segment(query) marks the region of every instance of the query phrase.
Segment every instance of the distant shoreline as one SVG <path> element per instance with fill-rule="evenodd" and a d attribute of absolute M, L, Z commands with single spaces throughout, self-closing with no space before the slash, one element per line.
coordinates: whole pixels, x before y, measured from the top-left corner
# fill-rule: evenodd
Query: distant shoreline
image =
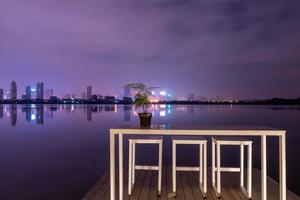
<path fill-rule="evenodd" d="M 289 99 L 273 98 L 275 99 L 263 100 L 241 101 L 234 101 L 236 102 L 226 101 L 211 102 L 209 101 L 205 102 L 193 101 L 163 101 L 152 103 L 150 104 L 160 104 L 181 105 L 300 105 L 300 98 L 296 99 Z M 125 102 L 121 100 L 115 101 L 114 102 L 100 101 L 79 100 L 79 99 L 72 100 L 68 99 L 69 100 L 61 100 L 53 102 L 44 100 L 33 100 L 29 101 L 19 100 L 14 101 L 8 100 L 0 101 L 0 104 L 5 105 L 3 104 L 22 105 L 38 104 L 53 105 L 55 104 L 60 105 L 97 105 L 101 104 L 114 105 L 133 105 L 132 102 Z"/>

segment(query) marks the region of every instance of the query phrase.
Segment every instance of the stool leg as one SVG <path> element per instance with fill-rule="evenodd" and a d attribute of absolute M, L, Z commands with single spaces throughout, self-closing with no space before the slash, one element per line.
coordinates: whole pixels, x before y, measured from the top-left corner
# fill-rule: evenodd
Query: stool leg
<path fill-rule="evenodd" d="M 252 198 L 252 144 L 249 144 L 248 147 L 248 173 L 247 178 L 248 182 L 247 185 L 248 197 L 251 198 Z"/>
<path fill-rule="evenodd" d="M 133 145 L 132 149 L 133 147 L 132 162 L 132 184 L 136 183 L 135 182 L 135 167 L 136 153 L 136 144 L 135 143 L 131 144 Z"/>
<path fill-rule="evenodd" d="M 203 158 L 203 151 L 202 153 L 203 149 L 202 149 L 203 147 L 201 143 L 199 146 L 199 182 L 200 186 L 202 186 L 203 180 L 203 165 L 202 160 L 203 162 L 202 156 Z"/>
<path fill-rule="evenodd" d="M 131 190 L 132 184 L 132 143 L 133 142 L 129 141 L 129 162 L 128 160 L 129 165 L 128 174 L 129 172 L 128 179 L 128 195 L 131 195 L 132 188 Z"/>
<path fill-rule="evenodd" d="M 217 192 L 220 196 L 221 192 L 221 163 L 220 165 L 221 160 L 220 149 L 220 144 L 217 144 Z"/>
<path fill-rule="evenodd" d="M 216 142 L 212 141 L 212 185 L 215 186 L 215 143 Z"/>
<path fill-rule="evenodd" d="M 244 187 L 244 145 L 240 145 L 240 186 L 243 187 Z"/>
<path fill-rule="evenodd" d="M 158 194 L 160 197 L 161 193 L 161 189 L 162 175 L 162 142 L 160 142 L 159 145 L 159 164 L 158 179 Z"/>
<path fill-rule="evenodd" d="M 203 185 L 204 189 L 204 192 L 206 195 L 207 191 L 207 143 L 205 143 L 204 146 L 204 152 L 203 150 L 204 156 L 203 154 L 204 160 L 204 171 L 203 169 L 204 178 L 203 183 L 204 181 L 204 187 Z"/>
<path fill-rule="evenodd" d="M 172 172 L 173 188 L 173 193 L 176 194 L 176 144 L 173 140 L 172 147 Z"/>

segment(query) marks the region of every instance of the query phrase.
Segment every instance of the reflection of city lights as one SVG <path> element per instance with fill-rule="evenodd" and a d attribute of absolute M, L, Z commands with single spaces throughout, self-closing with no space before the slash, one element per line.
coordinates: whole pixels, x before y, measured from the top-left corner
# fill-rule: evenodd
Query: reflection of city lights
<path fill-rule="evenodd" d="M 152 91 L 151 94 L 154 95 L 155 95 L 155 91 Z"/>
<path fill-rule="evenodd" d="M 172 108 L 171 107 L 170 103 L 168 106 L 167 104 L 168 109 Z"/>
<path fill-rule="evenodd" d="M 36 119 L 36 115 L 35 114 L 31 114 L 31 120 L 35 120 Z"/>
<path fill-rule="evenodd" d="M 160 108 L 166 108 L 166 105 L 160 105 Z"/>
<path fill-rule="evenodd" d="M 170 114 L 171 112 L 170 108 L 169 110 L 168 108 L 167 113 Z"/>
<path fill-rule="evenodd" d="M 117 113 L 118 109 L 116 103 L 114 106 L 114 112 Z"/>
<path fill-rule="evenodd" d="M 160 116 L 162 117 L 166 116 L 166 112 L 167 111 L 163 110 L 161 111 L 160 112 Z"/>

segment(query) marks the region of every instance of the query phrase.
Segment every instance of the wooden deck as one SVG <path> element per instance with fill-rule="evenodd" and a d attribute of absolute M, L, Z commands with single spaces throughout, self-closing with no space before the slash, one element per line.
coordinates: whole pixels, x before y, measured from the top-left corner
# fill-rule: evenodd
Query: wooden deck
<path fill-rule="evenodd" d="M 124 185 L 124 200 L 142 200 L 146 199 L 153 200 L 164 200 L 168 199 L 185 200 L 199 200 L 203 199 L 198 186 L 198 172 L 177 172 L 177 198 L 172 198 L 172 188 L 171 167 L 168 166 L 163 168 L 162 193 L 161 197 L 157 197 L 157 172 L 151 171 L 144 171 L 136 170 L 136 183 L 131 196 L 128 196 L 127 191 L 128 191 L 127 184 L 127 172 L 125 172 Z M 227 200 L 240 200 L 247 199 L 239 187 L 239 173 L 222 173 L 222 199 Z M 85 196 L 82 200 L 108 200 L 110 196 L 109 183 L 109 172 L 107 171 L 99 180 L 95 185 Z M 253 199 L 258 200 L 260 199 L 260 171 L 256 169 L 253 169 Z M 268 177 L 268 199 L 273 200 L 279 199 L 279 188 L 278 183 Z M 207 199 L 212 200 L 218 200 L 211 186 L 211 174 L 209 171 L 208 176 L 208 188 Z M 300 198 L 291 192 L 287 191 L 287 200 L 300 200 Z"/>

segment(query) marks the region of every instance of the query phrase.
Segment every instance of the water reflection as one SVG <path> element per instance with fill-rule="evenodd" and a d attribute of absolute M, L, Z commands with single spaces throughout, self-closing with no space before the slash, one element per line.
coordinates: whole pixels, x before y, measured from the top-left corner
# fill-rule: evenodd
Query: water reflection
<path fill-rule="evenodd" d="M 131 105 L 66 105 L 41 105 L 37 104 L 27 105 L 4 105 L 0 104 L 0 120 L 6 117 L 10 119 L 10 123 L 13 127 L 17 125 L 18 120 L 18 114 L 22 113 L 26 114 L 23 119 L 28 122 L 34 122 L 39 125 L 44 125 L 45 119 L 49 120 L 55 117 L 55 112 L 65 113 L 68 114 L 75 113 L 79 113 L 84 116 L 86 121 L 91 122 L 93 121 L 93 115 L 104 112 L 119 113 L 123 113 L 123 122 L 129 122 L 132 120 L 132 116 L 138 116 L 137 110 Z M 239 106 L 227 105 L 229 106 L 219 105 L 181 105 L 155 104 L 149 106 L 149 110 L 155 118 L 166 118 L 172 116 L 172 112 L 179 112 L 191 114 L 197 114 L 197 113 L 211 110 L 226 111 L 229 109 L 231 110 L 240 108 Z M 287 110 L 291 111 L 292 110 L 299 111 L 300 109 L 298 106 L 291 106 L 287 107 L 281 106 L 273 107 L 275 106 L 264 106 L 263 108 L 265 109 L 277 111 Z M 255 105 L 250 107 L 254 109 Z M 256 106 L 257 108 L 261 108 L 260 106 Z M 22 119 L 23 116 L 19 116 Z"/>
<path fill-rule="evenodd" d="M 34 122 L 39 125 L 44 125 L 45 121 L 55 118 L 55 112 L 65 113 L 68 114 L 75 113 L 79 113 L 84 116 L 86 121 L 91 122 L 93 121 L 93 115 L 97 113 L 105 112 L 118 113 L 123 112 L 123 122 L 130 122 L 132 119 L 132 115 L 137 116 L 137 110 L 131 105 L 42 105 L 38 104 L 24 105 L 4 105 L 0 104 L 0 119 L 5 117 L 10 118 L 11 125 L 13 126 L 17 125 L 18 114 L 23 114 L 20 118 L 24 116 L 23 120 L 31 123 Z M 166 117 L 171 115 L 171 110 L 174 109 L 181 111 L 189 111 L 195 108 L 182 109 L 169 105 L 151 105 L 149 108 L 149 112 L 152 112 L 153 116 L 160 117 Z"/>

